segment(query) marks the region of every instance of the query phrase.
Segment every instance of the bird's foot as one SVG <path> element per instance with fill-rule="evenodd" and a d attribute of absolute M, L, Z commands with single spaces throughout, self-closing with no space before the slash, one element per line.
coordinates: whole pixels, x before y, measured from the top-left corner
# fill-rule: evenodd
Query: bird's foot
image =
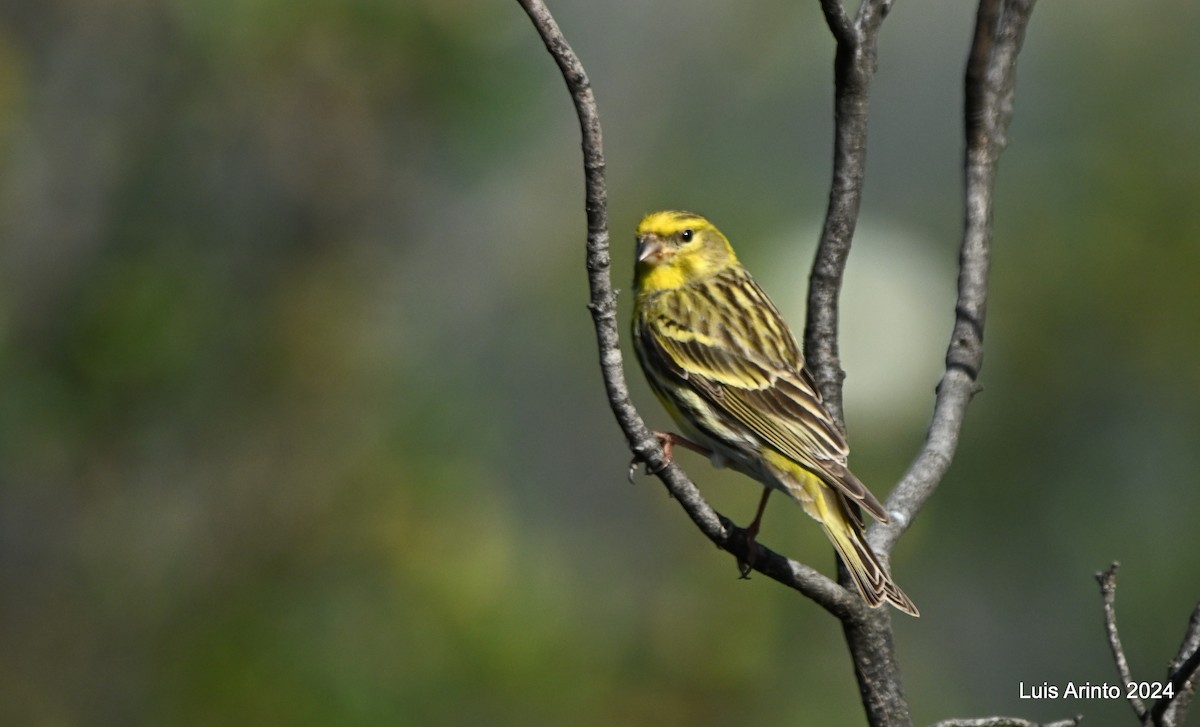
<path fill-rule="evenodd" d="M 668 464 L 673 462 L 674 447 L 677 445 L 693 451 L 710 458 L 713 453 L 709 449 L 678 434 L 667 432 L 651 432 L 658 440 L 663 450 L 665 463 Z M 631 460 L 628 471 L 628 479 L 632 484 L 634 475 L 639 465 L 646 464 L 646 474 L 651 474 L 650 464 L 639 456 L 635 455 Z M 652 472 L 656 473 L 665 468 L 665 464 Z"/>
<path fill-rule="evenodd" d="M 770 487 L 764 487 L 763 493 L 760 499 L 754 519 L 744 532 L 746 549 L 746 558 L 738 563 L 740 579 L 748 579 L 756 561 L 758 550 L 757 537 L 767 502 L 771 492 Z"/>

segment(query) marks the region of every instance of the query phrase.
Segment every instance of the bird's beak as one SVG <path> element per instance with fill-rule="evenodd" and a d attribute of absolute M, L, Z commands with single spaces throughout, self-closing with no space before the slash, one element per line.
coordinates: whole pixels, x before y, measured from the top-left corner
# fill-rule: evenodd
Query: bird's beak
<path fill-rule="evenodd" d="M 638 237 L 636 251 L 638 263 L 649 261 L 654 262 L 658 262 L 663 258 L 665 250 L 662 240 L 657 235 L 647 234 Z"/>

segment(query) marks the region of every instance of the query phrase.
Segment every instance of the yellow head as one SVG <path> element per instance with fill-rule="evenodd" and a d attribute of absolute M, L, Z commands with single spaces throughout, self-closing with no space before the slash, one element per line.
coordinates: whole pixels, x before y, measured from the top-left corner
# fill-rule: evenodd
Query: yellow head
<path fill-rule="evenodd" d="M 697 214 L 681 211 L 662 211 L 648 214 L 637 227 L 637 246 L 634 285 L 640 294 L 675 288 L 710 277 L 739 264 L 729 241 L 711 222 Z"/>

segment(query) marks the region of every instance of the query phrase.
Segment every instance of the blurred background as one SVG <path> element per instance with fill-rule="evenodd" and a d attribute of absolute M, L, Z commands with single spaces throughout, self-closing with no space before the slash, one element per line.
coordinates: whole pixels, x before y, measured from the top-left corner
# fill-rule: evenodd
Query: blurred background
<path fill-rule="evenodd" d="M 557 70 L 517 3 L 450 0 L 0 0 L 0 722 L 13 725 L 862 724 L 862 710 L 838 623 L 808 601 L 761 577 L 738 582 L 734 560 L 712 548 L 653 478 L 624 481 L 629 454 L 603 397 L 587 303 L 578 125 Z M 1124 701 L 1022 701 L 1018 684 L 1115 683 L 1093 573 L 1120 559 L 1118 615 L 1135 677 L 1162 680 L 1200 592 L 1200 293 L 1200 130 L 1200 5 L 1182 0 L 1123 3 L 1039 3 L 1020 60 L 1016 114 L 999 174 L 986 362 L 956 460 L 940 490 L 894 553 L 893 570 L 924 616 L 893 619 L 916 722 L 1001 713 L 1043 720 L 1084 713 L 1091 725 L 1126 723 Z M 616 283 L 628 289 L 634 225 L 643 213 L 666 206 L 697 210 L 718 223 L 800 332 L 807 276 L 830 174 L 832 43 L 816 2 L 717 3 L 559 0 L 550 6 L 591 73 L 605 125 Z M 842 337 L 853 468 L 885 496 L 922 443 L 952 321 L 960 218 L 961 76 L 973 24 L 971 3 L 904 0 L 885 22 L 874 89 L 866 198 L 843 295 Z M 762 540 L 831 574 L 832 550 L 800 509 L 780 499 L 767 512 Z M 740 522 L 750 520 L 759 488 L 685 453 L 681 462 L 717 508 Z M 653 426 L 669 425 L 627 358 L 634 395 Z"/>

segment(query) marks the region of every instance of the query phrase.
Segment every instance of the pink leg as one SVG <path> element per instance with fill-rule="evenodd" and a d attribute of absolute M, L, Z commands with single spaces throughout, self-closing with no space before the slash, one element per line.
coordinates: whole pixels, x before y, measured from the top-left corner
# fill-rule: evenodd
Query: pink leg
<path fill-rule="evenodd" d="M 707 457 L 712 455 L 711 450 L 678 434 L 667 432 L 660 432 L 656 431 L 652 434 L 657 438 L 664 451 L 664 456 L 668 462 L 673 462 L 673 452 L 676 445 L 680 446 Z M 641 459 L 635 456 L 631 461 L 628 473 L 629 480 L 633 483 L 633 476 L 638 466 L 642 463 Z"/>

